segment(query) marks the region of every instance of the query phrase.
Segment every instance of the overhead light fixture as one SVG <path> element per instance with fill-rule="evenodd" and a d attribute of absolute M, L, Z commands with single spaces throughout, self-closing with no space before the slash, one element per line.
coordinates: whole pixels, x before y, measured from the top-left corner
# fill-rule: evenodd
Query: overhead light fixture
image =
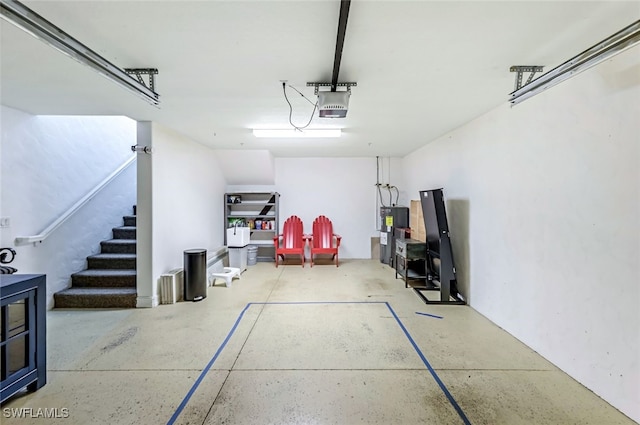
<path fill-rule="evenodd" d="M 88 66 L 102 75 L 150 103 L 154 105 L 159 105 L 159 96 L 153 89 L 153 76 L 158 73 L 156 69 L 134 69 L 126 71 L 116 66 L 83 44 L 71 37 L 59 28 L 16 0 L 2 0 L 0 12 L 2 18 L 63 53 L 83 64 Z M 140 77 L 141 73 L 150 75 L 150 88 L 145 85 Z M 132 77 L 130 73 L 137 75 L 137 80 Z"/>
<path fill-rule="evenodd" d="M 260 138 L 336 138 L 341 137 L 341 129 L 306 129 L 302 130 L 292 129 L 253 129 L 253 136 Z"/>
<path fill-rule="evenodd" d="M 601 62 L 635 45 L 640 42 L 640 21 L 637 21 L 632 24 L 576 56 L 511 93 L 509 101 L 513 106 L 551 87 L 556 85 Z"/>

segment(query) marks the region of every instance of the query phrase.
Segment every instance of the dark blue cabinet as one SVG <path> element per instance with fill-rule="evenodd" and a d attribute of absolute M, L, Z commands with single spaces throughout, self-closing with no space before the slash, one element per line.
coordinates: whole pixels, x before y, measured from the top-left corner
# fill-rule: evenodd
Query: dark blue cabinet
<path fill-rule="evenodd" d="M 13 275 L 5 275 L 0 278 L 1 301 L 0 308 L 0 353 L 1 403 L 6 400 L 17 392 L 26 387 L 29 391 L 34 391 L 46 384 L 46 275 Z"/>

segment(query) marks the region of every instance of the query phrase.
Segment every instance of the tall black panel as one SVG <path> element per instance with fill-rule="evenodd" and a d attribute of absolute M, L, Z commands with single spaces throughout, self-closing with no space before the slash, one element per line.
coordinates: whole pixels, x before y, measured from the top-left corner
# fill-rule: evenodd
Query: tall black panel
<path fill-rule="evenodd" d="M 439 204 L 442 200 L 442 195 L 441 191 L 423 191 L 421 194 L 421 202 L 423 211 L 423 215 L 425 223 L 426 236 L 428 249 L 432 252 L 436 253 L 440 253 L 440 226 L 436 209 L 436 204 Z M 446 217 L 445 219 L 445 228 L 446 226 Z"/>
<path fill-rule="evenodd" d="M 426 230 L 427 246 L 427 261 L 429 290 L 435 289 L 440 291 L 440 301 L 429 301 L 418 292 L 426 302 L 431 302 L 461 304 L 465 303 L 463 299 L 458 292 L 453 255 L 447 218 L 444 197 L 442 188 L 432 190 L 420 191 L 420 196 Z"/>

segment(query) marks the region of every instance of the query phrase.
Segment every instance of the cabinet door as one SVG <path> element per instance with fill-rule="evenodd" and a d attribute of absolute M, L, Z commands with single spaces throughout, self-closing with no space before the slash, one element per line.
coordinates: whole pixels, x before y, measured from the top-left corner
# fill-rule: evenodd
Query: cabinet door
<path fill-rule="evenodd" d="M 4 386 L 19 379 L 35 369 L 35 336 L 35 301 L 36 289 L 5 298 L 2 302 L 0 323 L 1 331 L 0 351 L 1 363 L 0 374 Z"/>

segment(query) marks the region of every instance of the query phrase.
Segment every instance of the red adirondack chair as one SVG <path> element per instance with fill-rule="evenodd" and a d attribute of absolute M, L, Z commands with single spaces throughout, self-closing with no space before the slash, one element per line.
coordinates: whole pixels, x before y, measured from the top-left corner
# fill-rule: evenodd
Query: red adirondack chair
<path fill-rule="evenodd" d="M 305 237 L 303 231 L 303 224 L 300 218 L 296 216 L 291 216 L 284 222 L 282 234 L 279 235 L 273 238 L 275 249 L 275 259 L 276 267 L 278 267 L 278 257 L 282 257 L 284 262 L 284 254 L 299 254 L 302 262 L 302 267 L 304 267 L 305 257 Z"/>
<path fill-rule="evenodd" d="M 332 260 L 335 258 L 336 267 L 338 267 L 338 250 L 341 241 L 341 237 L 333 232 L 332 222 L 325 216 L 321 215 L 314 220 L 313 225 L 313 232 L 310 238 L 310 246 L 311 268 L 313 265 L 314 254 L 333 254 Z"/>

